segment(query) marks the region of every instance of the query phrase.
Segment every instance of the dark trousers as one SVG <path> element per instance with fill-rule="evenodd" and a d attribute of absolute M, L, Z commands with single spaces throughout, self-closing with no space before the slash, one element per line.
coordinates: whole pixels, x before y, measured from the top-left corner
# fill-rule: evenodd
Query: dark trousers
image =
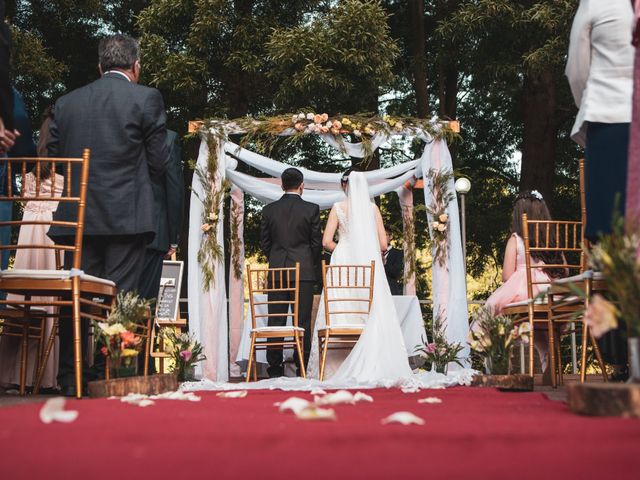
<path fill-rule="evenodd" d="M 599 234 L 611 234 L 614 211 L 623 217 L 625 208 L 628 161 L 629 123 L 606 124 L 590 122 L 587 127 L 585 162 L 586 183 L 585 187 L 587 220 L 585 234 L 590 241 L 597 241 Z"/>
<path fill-rule="evenodd" d="M 304 328 L 304 339 L 303 344 L 305 368 L 307 367 L 311 346 L 311 338 L 314 333 L 310 331 L 314 281 L 301 281 L 299 282 L 298 315 L 298 323 L 301 328 Z M 282 375 L 283 351 L 280 349 L 269 349 L 267 352 L 268 369 L 270 376 L 277 375 Z M 269 305 L 269 314 L 283 314 L 283 316 L 273 317 L 268 317 L 268 326 L 285 326 L 287 323 L 287 313 L 289 305 L 274 304 L 276 305 Z M 294 292 L 274 292 L 269 294 L 269 301 L 290 301 L 294 300 Z M 294 356 L 297 365 L 298 362 L 297 351 Z"/>
<path fill-rule="evenodd" d="M 82 258 L 81 267 L 85 273 L 110 280 L 114 282 L 118 291 L 137 290 L 143 265 L 146 241 L 145 236 L 141 235 L 122 235 L 120 236 L 85 236 L 83 240 Z M 59 361 L 58 382 L 61 387 L 67 387 L 75 385 L 74 367 L 73 328 L 70 310 L 66 309 L 59 324 Z M 93 371 L 89 371 L 85 355 L 83 355 L 83 371 L 84 381 L 103 375 L 103 368 L 95 364 Z M 83 352 L 86 352 L 88 341 L 88 323 L 84 320 L 81 324 L 81 339 Z M 65 260 L 65 267 L 70 268 L 70 255 Z"/>
<path fill-rule="evenodd" d="M 140 278 L 138 291 L 141 297 L 148 299 L 153 299 L 151 306 L 151 312 L 155 312 L 156 302 L 159 293 L 164 257 L 167 252 L 150 249 L 146 249 L 141 277 Z M 150 357 L 149 360 L 149 374 L 155 373 L 155 361 Z M 144 356 L 139 354 L 139 371 L 143 371 L 144 363 Z"/>

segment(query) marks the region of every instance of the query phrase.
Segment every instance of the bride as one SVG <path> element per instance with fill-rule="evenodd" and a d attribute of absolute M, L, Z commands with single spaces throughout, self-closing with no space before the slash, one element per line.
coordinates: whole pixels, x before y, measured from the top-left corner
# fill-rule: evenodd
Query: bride
<path fill-rule="evenodd" d="M 369 265 L 373 259 L 375 263 L 373 298 L 369 315 L 364 320 L 363 332 L 353 349 L 345 356 L 345 350 L 328 350 L 325 377 L 329 383 L 375 385 L 400 383 L 412 375 L 400 325 L 384 270 L 381 253 L 387 249 L 386 237 L 382 218 L 378 208 L 371 200 L 365 174 L 353 171 L 344 174 L 340 183 L 347 196 L 345 201 L 335 203 L 329 215 L 323 238 L 323 247 L 332 252 L 331 265 Z M 308 371 L 311 378 L 318 378 L 319 363 L 318 329 L 325 327 L 324 303 L 321 299 L 314 329 Z M 333 240 L 337 229 L 339 236 L 338 244 Z"/>

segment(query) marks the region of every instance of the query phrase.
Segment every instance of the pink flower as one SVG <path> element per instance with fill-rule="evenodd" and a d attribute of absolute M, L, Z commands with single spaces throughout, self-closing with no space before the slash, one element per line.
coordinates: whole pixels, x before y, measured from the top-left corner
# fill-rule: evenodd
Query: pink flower
<path fill-rule="evenodd" d="M 594 295 L 591 303 L 585 313 L 585 320 L 595 338 L 599 338 L 610 330 L 617 328 L 616 308 L 613 304 L 600 295 Z"/>
<path fill-rule="evenodd" d="M 192 352 L 189 350 L 184 350 L 179 353 L 181 359 L 187 362 L 192 358 Z"/>
<path fill-rule="evenodd" d="M 427 353 L 435 353 L 436 349 L 436 347 L 435 343 L 431 343 L 427 344 L 425 349 Z"/>

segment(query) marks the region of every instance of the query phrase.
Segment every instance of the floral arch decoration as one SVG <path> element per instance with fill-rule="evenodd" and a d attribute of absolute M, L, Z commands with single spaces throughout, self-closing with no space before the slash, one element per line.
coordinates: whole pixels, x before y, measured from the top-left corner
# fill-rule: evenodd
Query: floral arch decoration
<path fill-rule="evenodd" d="M 408 295 L 415 295 L 415 262 L 413 188 L 417 179 L 422 179 L 432 247 L 433 308 L 443 320 L 449 341 L 466 342 L 468 327 L 465 274 L 457 205 L 448 143 L 458 134 L 447 121 L 392 117 L 336 116 L 304 112 L 295 114 L 258 119 L 248 117 L 234 120 L 212 119 L 190 123 L 190 132 L 200 135 L 201 143 L 195 169 L 189 215 L 188 294 L 190 329 L 203 345 L 207 359 L 195 374 L 212 380 L 226 381 L 230 373 L 239 374 L 235 362 L 244 320 L 244 250 L 243 235 L 244 195 L 248 194 L 267 204 L 282 195 L 278 177 L 288 165 L 247 149 L 247 145 L 259 145 L 263 151 L 269 152 L 277 140 L 294 141 L 304 135 L 315 135 L 348 157 L 367 159 L 395 134 L 421 139 L 425 148 L 419 158 L 390 167 L 365 172 L 372 197 L 395 191 L 399 197 L 403 218 L 405 261 L 404 291 Z M 304 198 L 326 209 L 345 197 L 339 187 L 340 173 L 327 173 L 301 168 L 305 178 Z M 228 308 L 224 274 L 223 201 L 227 190 L 231 198 L 230 223 L 231 239 Z M 238 162 L 243 162 L 268 176 L 256 177 L 237 171 Z M 228 138 L 234 134 L 243 134 L 239 145 Z"/>

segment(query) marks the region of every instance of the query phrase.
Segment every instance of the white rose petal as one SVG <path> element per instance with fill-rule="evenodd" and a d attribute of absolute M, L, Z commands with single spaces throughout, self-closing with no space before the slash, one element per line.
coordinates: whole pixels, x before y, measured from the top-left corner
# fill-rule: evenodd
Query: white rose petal
<path fill-rule="evenodd" d="M 327 392 L 324 390 L 320 388 L 315 388 L 310 391 L 311 396 L 312 395 L 326 395 Z"/>
<path fill-rule="evenodd" d="M 442 403 L 442 400 L 440 398 L 436 397 L 427 397 L 418 400 L 418 403 L 423 404 L 438 404 Z"/>
<path fill-rule="evenodd" d="M 399 412 L 396 412 L 382 420 L 381 424 L 391 424 L 395 423 L 403 425 L 413 425 L 411 424 L 420 425 L 424 425 L 425 421 L 419 417 L 410 412 L 403 411 Z"/>
<path fill-rule="evenodd" d="M 306 119 L 310 120 L 314 120 L 315 115 L 312 113 L 307 113 L 306 115 Z"/>
<path fill-rule="evenodd" d="M 325 409 L 313 407 L 309 407 L 301 410 L 295 413 L 297 418 L 303 420 L 330 420 L 334 421 L 338 419 L 337 418 L 333 409 Z"/>
<path fill-rule="evenodd" d="M 328 394 L 322 397 L 318 396 L 313 398 L 316 405 L 327 405 L 350 404 L 356 404 L 353 395 L 348 391 L 344 390 L 340 390 L 334 393 Z"/>
<path fill-rule="evenodd" d="M 307 408 L 312 406 L 312 403 L 307 400 L 297 397 L 291 397 L 283 402 L 278 402 L 273 405 L 279 407 L 279 412 L 283 413 L 289 411 L 297 413 Z"/>
<path fill-rule="evenodd" d="M 240 391 L 221 392 L 217 394 L 217 397 L 226 398 L 245 398 L 248 393 L 245 389 Z"/>
<path fill-rule="evenodd" d="M 66 401 L 64 397 L 57 397 L 47 400 L 40 410 L 39 415 L 41 421 L 46 424 L 49 424 L 53 422 L 70 423 L 76 420 L 78 416 L 78 411 L 70 410 L 64 410 L 64 408 Z"/>
<path fill-rule="evenodd" d="M 368 402 L 372 402 L 374 401 L 372 397 L 366 394 L 361 392 L 358 392 L 354 395 L 354 399 L 356 403 L 361 401 Z"/>

